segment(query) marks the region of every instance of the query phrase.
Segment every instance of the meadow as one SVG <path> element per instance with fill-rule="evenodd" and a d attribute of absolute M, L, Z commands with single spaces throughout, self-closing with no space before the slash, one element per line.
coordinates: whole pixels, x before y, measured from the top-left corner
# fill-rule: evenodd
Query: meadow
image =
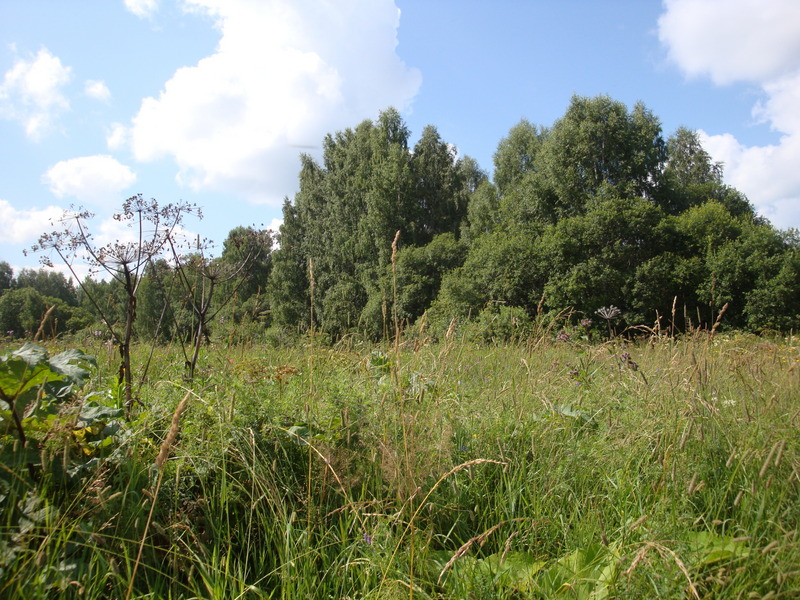
<path fill-rule="evenodd" d="M 50 356 L 78 347 L 97 360 L 72 357 L 89 371 L 78 386 L 50 399 L 40 383 L 34 408 L 19 409 L 27 443 L 22 444 L 7 406 L 2 406 L 3 465 L 0 480 L 0 592 L 1 598 L 435 599 L 512 598 L 797 598 L 800 594 L 800 345 L 795 337 L 769 337 L 719 332 L 589 342 L 578 335 L 542 331 L 530 338 L 502 344 L 481 344 L 450 335 L 436 343 L 414 338 L 402 344 L 373 345 L 349 338 L 330 346 L 306 337 L 287 344 L 219 343 L 203 348 L 194 382 L 184 380 L 182 355 L 174 346 L 134 347 L 132 373 L 140 383 L 131 420 L 123 418 L 115 349 L 91 336 L 44 343 Z M 19 346 L 4 343 L 4 365 Z"/>

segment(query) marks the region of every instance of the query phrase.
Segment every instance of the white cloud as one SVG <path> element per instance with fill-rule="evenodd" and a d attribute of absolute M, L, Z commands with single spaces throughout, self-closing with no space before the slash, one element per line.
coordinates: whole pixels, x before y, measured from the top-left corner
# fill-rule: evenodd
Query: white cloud
<path fill-rule="evenodd" d="M 277 204 L 296 189 L 299 153 L 309 146 L 318 146 L 325 134 L 377 116 L 378 111 L 392 105 L 402 109 L 408 106 L 422 83 L 419 72 L 406 66 L 396 54 L 399 11 L 391 0 L 343 0 L 335 2 L 308 0 L 185 0 L 189 8 L 212 16 L 222 34 L 216 53 L 201 60 L 196 66 L 180 68 L 167 83 L 158 98 L 145 98 L 131 126 L 131 144 L 136 159 L 144 162 L 172 156 L 179 167 L 178 181 L 195 189 L 225 189 L 255 200 Z"/>
<path fill-rule="evenodd" d="M 725 162 L 725 180 L 746 194 L 759 211 L 779 227 L 800 227 L 800 126 L 800 3 L 795 0 L 728 0 L 724 3 L 714 0 L 666 0 L 666 12 L 659 18 L 659 37 L 666 46 L 670 57 L 687 76 L 707 76 L 718 85 L 742 82 L 758 85 L 764 98 L 753 107 L 753 116 L 781 134 L 778 144 L 763 146 L 744 146 L 730 134 L 712 135 L 702 132 L 704 144 L 714 160 Z"/>
<path fill-rule="evenodd" d="M 105 82 L 94 80 L 86 80 L 84 87 L 85 94 L 91 98 L 103 101 L 108 101 L 111 97 L 111 93 Z"/>
<path fill-rule="evenodd" d="M 158 9 L 158 0 L 124 0 L 124 4 L 129 11 L 140 18 L 150 18 Z"/>
<path fill-rule="evenodd" d="M 49 52 L 46 48 L 42 48 L 32 60 L 17 59 L 11 69 L 5 73 L 3 82 L 0 86 L 0 116 L 21 122 L 29 138 L 39 141 L 52 126 L 54 121 L 59 114 L 69 109 L 69 103 L 61 90 L 71 79 L 71 69 L 62 65 L 60 59 Z"/>
<path fill-rule="evenodd" d="M 18 210 L 6 200 L 0 200 L 0 237 L 7 243 L 23 244 L 28 242 L 33 243 L 41 234 L 50 229 L 50 222 L 59 219 L 63 212 L 62 208 L 55 206 L 49 206 L 43 209 L 32 209 Z"/>
<path fill-rule="evenodd" d="M 717 84 L 727 84 L 739 81 L 764 81 L 772 79 L 797 68 L 800 54 L 800 4 L 795 0 L 675 0 L 666 0 L 666 12 L 659 18 L 659 38 L 667 45 L 670 57 L 690 76 L 707 75 Z"/>
<path fill-rule="evenodd" d="M 57 197 L 73 196 L 82 201 L 91 202 L 117 202 L 119 192 L 132 185 L 136 180 L 136 175 L 129 167 L 120 163 L 110 155 L 95 155 L 61 161 L 52 166 L 43 177 L 43 181 Z"/>
<path fill-rule="evenodd" d="M 129 142 L 129 131 L 127 127 L 120 123 L 112 123 L 107 130 L 106 143 L 109 149 L 116 150 L 123 148 Z"/>

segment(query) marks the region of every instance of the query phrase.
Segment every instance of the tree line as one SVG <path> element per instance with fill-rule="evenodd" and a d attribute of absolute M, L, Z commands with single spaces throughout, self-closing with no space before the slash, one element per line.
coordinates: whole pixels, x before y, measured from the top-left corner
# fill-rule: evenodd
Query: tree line
<path fill-rule="evenodd" d="M 410 131 L 396 109 L 385 110 L 376 120 L 325 136 L 321 162 L 302 154 L 298 194 L 283 203 L 283 224 L 276 236 L 249 226 L 231 230 L 219 258 L 208 257 L 204 244 L 182 253 L 154 254 L 144 261 L 136 289 L 134 334 L 150 338 L 198 340 L 208 336 L 211 320 L 224 333 L 302 332 L 312 328 L 335 339 L 354 332 L 376 340 L 393 334 L 396 327 L 425 326 L 436 336 L 455 324 L 475 324 L 494 335 L 508 335 L 540 318 L 558 315 L 584 327 L 637 326 L 684 331 L 715 326 L 723 314 L 722 326 L 752 331 L 796 329 L 800 323 L 800 238 L 795 230 L 781 231 L 759 216 L 743 193 L 723 183 L 723 165 L 712 161 L 695 132 L 682 127 L 666 139 L 657 117 L 641 103 L 631 108 L 606 96 L 573 97 L 564 115 L 549 127 L 522 120 L 497 144 L 492 178 L 428 125 L 412 147 Z M 0 328 L 10 336 L 36 331 L 48 309 L 54 334 L 125 320 L 125 278 L 87 279 L 76 285 L 59 273 L 25 269 L 15 277 L 6 263 L 0 263 Z"/>
<path fill-rule="evenodd" d="M 800 323 L 800 260 L 797 231 L 779 231 L 758 215 L 743 193 L 723 183 L 722 165 L 713 162 L 694 131 L 682 128 L 665 140 L 658 118 L 641 103 L 629 108 L 605 96 L 590 98 L 575 96 L 564 115 L 548 128 L 521 120 L 497 146 L 492 182 L 471 158 L 459 156 L 428 126 L 412 150 L 407 129 L 399 115 L 392 109 L 356 128 L 325 137 L 322 165 L 304 156 L 298 195 L 284 206 L 284 221 L 270 286 L 272 317 L 277 325 L 300 327 L 307 322 L 336 337 L 354 329 L 376 338 L 390 328 L 393 314 L 409 326 L 425 317 L 433 330 L 447 328 L 453 320 L 519 325 L 538 317 L 568 312 L 575 322 L 597 319 L 597 310 L 615 306 L 619 326 L 646 325 L 684 330 L 712 326 L 725 310 L 724 325 L 754 331 L 795 329 Z M 395 232 L 398 236 L 394 261 L 390 260 Z"/>

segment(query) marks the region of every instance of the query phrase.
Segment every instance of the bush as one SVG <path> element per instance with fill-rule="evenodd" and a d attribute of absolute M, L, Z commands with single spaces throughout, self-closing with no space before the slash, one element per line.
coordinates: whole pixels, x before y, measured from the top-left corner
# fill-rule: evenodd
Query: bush
<path fill-rule="evenodd" d="M 494 303 L 482 310 L 470 328 L 471 336 L 476 340 L 493 343 L 518 340 L 527 336 L 531 330 L 532 322 L 526 311 L 519 307 L 508 306 Z"/>

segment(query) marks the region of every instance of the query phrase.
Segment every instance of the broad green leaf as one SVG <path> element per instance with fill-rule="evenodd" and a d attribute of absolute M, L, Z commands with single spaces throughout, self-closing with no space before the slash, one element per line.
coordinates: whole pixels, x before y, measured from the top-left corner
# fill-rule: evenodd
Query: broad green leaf
<path fill-rule="evenodd" d="M 114 419 L 122 418 L 124 414 L 124 410 L 103 405 L 95 401 L 90 401 L 85 403 L 82 409 L 76 425 L 79 427 L 87 427 L 98 421 L 105 422 Z"/>
<path fill-rule="evenodd" d="M 11 352 L 11 356 L 22 360 L 31 367 L 33 367 L 39 364 L 47 358 L 47 351 L 42 347 L 36 344 L 27 341 L 19 350 L 13 351 Z"/>
<path fill-rule="evenodd" d="M 749 555 L 749 548 L 742 542 L 737 542 L 730 536 L 722 536 L 710 531 L 701 531 L 688 533 L 688 540 L 695 548 L 697 559 L 697 566 L 707 566 L 722 561 L 730 560 L 736 558 L 743 558 Z"/>
<path fill-rule="evenodd" d="M 62 374 L 71 381 L 77 384 L 81 384 L 90 374 L 90 367 L 96 367 L 96 361 L 94 357 L 83 352 L 77 349 L 70 349 L 55 355 L 48 361 L 53 370 Z"/>
<path fill-rule="evenodd" d="M 504 587 L 523 589 L 527 587 L 532 577 L 545 565 L 545 561 L 537 560 L 532 554 L 523 552 L 507 552 L 504 557 L 502 553 L 494 554 L 479 562 L 483 568 L 493 574 L 495 582 Z"/>

